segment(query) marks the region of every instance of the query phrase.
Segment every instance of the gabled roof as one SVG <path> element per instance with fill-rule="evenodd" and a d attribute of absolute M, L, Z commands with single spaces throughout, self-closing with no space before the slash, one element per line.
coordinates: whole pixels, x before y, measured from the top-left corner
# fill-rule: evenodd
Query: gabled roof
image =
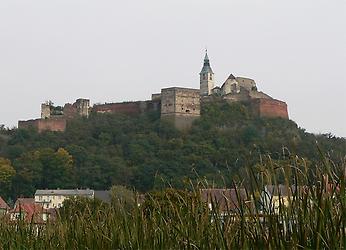
<path fill-rule="evenodd" d="M 27 213 L 29 215 L 33 215 L 34 213 L 41 212 L 46 212 L 46 208 L 45 210 L 42 205 L 33 203 L 32 204 L 28 203 L 19 203 L 19 204 L 15 206 L 15 208 L 11 211 L 14 212 L 18 212 L 22 211 Z"/>
<path fill-rule="evenodd" d="M 1 196 L 0 197 L 0 209 L 6 209 L 6 210 L 10 208 L 7 203 L 3 200 Z"/>
<path fill-rule="evenodd" d="M 236 79 L 234 75 L 232 74 L 231 73 L 227 79 L 230 79 L 235 80 Z"/>
<path fill-rule="evenodd" d="M 229 75 L 229 76 L 222 85 L 221 88 L 221 89 L 224 88 L 225 83 L 226 84 L 228 80 L 232 80 L 237 81 L 235 76 L 232 74 Z"/>
<path fill-rule="evenodd" d="M 17 204 L 15 207 L 10 213 L 20 213 L 24 215 L 24 220 L 27 222 L 32 222 L 36 224 L 39 223 L 44 223 L 44 221 L 42 215 L 42 214 L 47 213 L 48 213 L 48 210 L 44 208 L 43 207 L 42 205 L 33 203 L 21 203 L 21 202 L 17 200 L 16 203 Z"/>

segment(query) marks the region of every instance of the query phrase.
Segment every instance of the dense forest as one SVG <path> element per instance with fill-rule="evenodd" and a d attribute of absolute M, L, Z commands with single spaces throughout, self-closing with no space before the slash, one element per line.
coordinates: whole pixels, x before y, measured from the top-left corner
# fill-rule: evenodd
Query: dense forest
<path fill-rule="evenodd" d="M 137 116 L 129 116 L 117 114 L 93 114 L 88 118 L 80 118 L 69 122 L 65 133 L 51 132 L 38 133 L 33 130 L 9 129 L 2 127 L 0 131 L 0 195 L 8 200 L 21 196 L 32 196 L 36 189 L 55 188 L 92 188 L 98 190 L 107 189 L 114 185 L 123 185 L 143 192 L 159 188 L 165 185 L 170 185 L 180 188 L 186 180 L 205 179 L 217 186 L 229 184 L 235 174 L 240 174 L 245 167 L 251 167 L 260 162 L 263 155 L 267 155 L 274 161 L 283 161 L 289 156 L 298 155 L 306 159 L 307 164 L 312 167 L 321 159 L 319 149 L 336 162 L 346 158 L 346 139 L 336 137 L 331 134 L 316 135 L 308 133 L 292 121 L 277 118 L 269 119 L 253 117 L 245 104 L 229 104 L 225 102 L 203 104 L 201 118 L 197 120 L 189 131 L 178 131 L 170 123 L 161 121 L 159 112 L 148 113 Z"/>

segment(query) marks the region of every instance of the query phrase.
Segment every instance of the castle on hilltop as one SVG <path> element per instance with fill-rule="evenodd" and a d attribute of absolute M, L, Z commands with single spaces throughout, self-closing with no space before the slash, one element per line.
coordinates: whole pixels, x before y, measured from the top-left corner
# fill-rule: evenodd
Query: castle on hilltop
<path fill-rule="evenodd" d="M 49 101 L 41 105 L 41 118 L 33 120 L 21 121 L 18 122 L 18 128 L 27 128 L 32 127 L 36 129 L 40 132 L 45 131 L 65 131 L 68 121 L 77 117 L 88 117 L 91 112 L 100 113 L 118 113 L 130 115 L 136 115 L 150 111 L 160 111 L 162 119 L 171 121 L 177 128 L 182 130 L 190 128 L 194 120 L 200 117 L 201 105 L 205 105 L 216 100 L 224 100 L 228 102 L 239 102 L 248 103 L 254 115 L 260 117 L 280 117 L 288 120 L 287 104 L 283 101 L 277 100 L 262 92 L 258 91 L 256 83 L 253 79 L 242 77 L 235 77 L 232 73 L 220 87 L 215 85 L 214 73 L 210 65 L 210 61 L 206 50 L 203 66 L 200 75 L 200 88 L 198 89 L 175 87 L 161 89 L 161 93 L 152 94 L 151 100 L 130 102 L 114 103 L 96 104 L 91 107 L 89 99 L 77 99 L 75 103 L 71 104 L 67 103 L 63 107 L 59 106 L 55 106 Z"/>

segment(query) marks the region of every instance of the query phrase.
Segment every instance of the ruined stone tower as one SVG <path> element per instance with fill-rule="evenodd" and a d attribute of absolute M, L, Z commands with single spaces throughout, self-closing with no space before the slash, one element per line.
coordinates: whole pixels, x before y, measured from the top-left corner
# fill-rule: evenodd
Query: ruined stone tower
<path fill-rule="evenodd" d="M 214 74 L 211 68 L 207 52 L 206 50 L 203 67 L 200 73 L 200 95 L 203 96 L 207 96 L 211 94 L 212 94 L 212 90 L 214 87 Z"/>
<path fill-rule="evenodd" d="M 77 113 L 81 116 L 84 117 L 88 117 L 89 115 L 90 104 L 90 100 L 89 99 L 85 99 L 79 98 L 81 99 L 77 99 L 74 105 L 75 105 L 77 109 Z"/>

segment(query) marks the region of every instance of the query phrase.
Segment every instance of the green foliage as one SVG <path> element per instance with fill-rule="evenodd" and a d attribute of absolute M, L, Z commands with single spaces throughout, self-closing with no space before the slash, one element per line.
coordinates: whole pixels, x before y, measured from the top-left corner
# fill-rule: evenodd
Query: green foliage
<path fill-rule="evenodd" d="M 7 196 L 11 188 L 11 186 L 12 180 L 16 173 L 16 172 L 12 165 L 11 164 L 10 160 L 3 158 L 0 157 L 0 195 L 3 196 Z"/>
<path fill-rule="evenodd" d="M 174 187 L 183 187 L 186 179 L 206 178 L 217 186 L 231 185 L 234 174 L 239 174 L 248 166 L 254 166 L 259 163 L 263 154 L 268 154 L 274 160 L 280 160 L 290 155 L 300 155 L 314 164 L 320 157 L 316 148 L 317 144 L 337 164 L 346 154 L 346 140 L 329 134 L 323 135 L 315 135 L 307 133 L 292 121 L 278 118 L 272 119 L 254 117 L 247 106 L 239 103 L 230 104 L 222 101 L 202 105 L 202 115 L 188 132 L 179 132 L 169 122 L 161 121 L 159 112 L 153 112 L 135 116 L 104 114 L 92 114 L 88 119 L 81 118 L 70 121 L 65 133 L 45 132 L 40 134 L 32 130 L 8 130 L 0 131 L 0 156 L 8 159 L 12 162 L 16 172 L 12 182 L 12 189 L 6 193 L 14 199 L 19 195 L 32 196 L 36 188 L 90 188 L 100 190 L 108 189 L 114 185 L 123 185 L 141 191 L 157 190 L 170 185 Z M 59 148 L 63 148 L 65 153 L 58 153 Z"/>
<path fill-rule="evenodd" d="M 200 186 L 196 185 L 191 191 L 170 189 L 147 194 L 145 202 L 140 206 L 136 206 L 130 211 L 120 207 L 108 206 L 96 200 L 84 198 L 66 200 L 56 221 L 50 221 L 44 226 L 31 224 L 8 222 L 5 217 L 0 220 L 0 249 L 7 249 L 346 249 L 346 224 L 345 215 L 346 207 L 345 192 L 346 188 L 345 161 L 337 165 L 321 154 L 321 160 L 312 169 L 303 158 L 295 157 L 288 158 L 283 162 L 274 161 L 267 155 L 260 164 L 252 168 L 246 168 L 247 174 L 238 177 L 239 183 L 233 184 L 240 188 L 246 188 L 248 196 L 244 204 L 253 203 L 258 204 L 258 207 L 242 205 L 238 198 L 238 209 L 226 209 L 221 212 L 217 202 L 213 202 L 211 207 L 202 199 L 198 190 Z M 278 177 L 283 179 L 290 195 L 280 198 L 277 204 L 271 200 L 268 204 L 263 202 L 263 185 L 279 182 Z"/>
<path fill-rule="evenodd" d="M 116 209 L 124 209 L 128 211 L 130 211 L 134 209 L 137 205 L 136 198 L 136 194 L 134 191 L 130 190 L 123 186 L 112 186 L 110 190 L 111 200 L 111 205 Z"/>
<path fill-rule="evenodd" d="M 89 220 L 94 219 L 98 212 L 107 209 L 108 205 L 104 203 L 97 199 L 93 199 L 86 197 L 71 197 L 71 198 L 64 200 L 63 205 L 58 211 L 58 218 L 63 221 L 69 223 L 74 220 L 78 220 L 78 216 L 82 216 L 86 219 L 88 218 Z"/>

